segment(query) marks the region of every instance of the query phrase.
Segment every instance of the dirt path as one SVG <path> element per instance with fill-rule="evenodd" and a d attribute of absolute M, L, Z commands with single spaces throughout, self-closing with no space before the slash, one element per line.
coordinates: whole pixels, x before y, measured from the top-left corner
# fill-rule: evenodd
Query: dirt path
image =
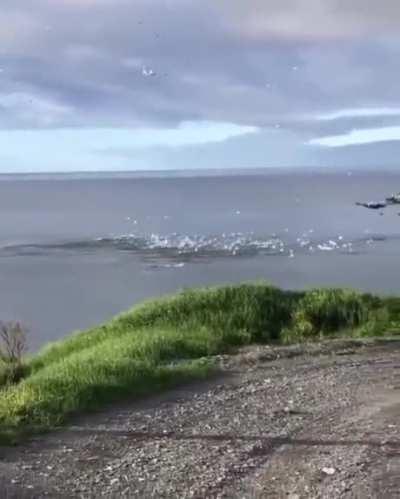
<path fill-rule="evenodd" d="M 35 439 L 30 443 L 17 449 L 0 449 L 0 497 L 88 497 L 186 498 L 191 497 L 264 498 L 400 498 L 400 342 L 359 348 L 350 343 L 313 348 L 313 356 L 294 349 L 253 348 L 232 358 L 223 357 L 224 375 L 208 383 L 193 385 L 138 403 L 127 403 L 81 419 L 68 429 Z M 278 355 L 283 358 L 270 360 Z"/>

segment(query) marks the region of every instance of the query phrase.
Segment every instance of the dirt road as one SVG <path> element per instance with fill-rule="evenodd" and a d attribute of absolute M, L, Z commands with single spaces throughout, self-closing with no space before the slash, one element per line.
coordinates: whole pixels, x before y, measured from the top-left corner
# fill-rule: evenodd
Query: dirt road
<path fill-rule="evenodd" d="M 294 347 L 289 349 L 251 348 L 233 357 L 220 357 L 223 375 L 207 383 L 188 386 L 145 401 L 128 403 L 77 420 L 67 429 L 37 438 L 28 444 L 12 449 L 0 449 L 0 497 L 19 498 L 59 497 L 72 498 L 118 497 L 215 498 L 389 498 L 400 497 L 400 342 L 360 347 L 351 341 L 311 347 L 312 352 Z"/>

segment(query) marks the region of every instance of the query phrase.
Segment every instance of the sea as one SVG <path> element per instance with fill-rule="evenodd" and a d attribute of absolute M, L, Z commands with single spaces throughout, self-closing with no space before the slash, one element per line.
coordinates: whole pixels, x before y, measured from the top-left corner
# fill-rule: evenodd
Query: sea
<path fill-rule="evenodd" d="M 262 280 L 284 288 L 297 289 L 326 286 L 341 286 L 386 294 L 400 293 L 400 204 L 373 211 L 356 205 L 356 201 L 378 201 L 400 190 L 400 172 L 352 170 L 316 169 L 287 169 L 163 172 L 0 175 L 0 320 L 19 320 L 28 328 L 29 348 L 33 351 L 72 332 L 98 324 L 144 300 L 192 287 Z"/>

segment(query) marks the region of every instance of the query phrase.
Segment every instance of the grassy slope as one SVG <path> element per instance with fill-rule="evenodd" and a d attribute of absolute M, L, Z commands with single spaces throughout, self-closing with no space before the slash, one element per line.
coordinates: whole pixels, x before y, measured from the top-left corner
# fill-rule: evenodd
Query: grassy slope
<path fill-rule="evenodd" d="M 241 285 L 182 292 L 177 295 L 143 304 L 101 326 L 71 336 L 65 340 L 50 345 L 26 363 L 23 379 L 18 383 L 4 385 L 0 390 L 0 439 L 22 431 L 47 428 L 64 422 L 68 415 L 77 411 L 89 410 L 125 396 L 140 395 L 164 389 L 186 380 L 204 377 L 211 371 L 212 365 L 208 358 L 214 354 L 226 352 L 236 346 L 257 342 L 293 342 L 333 335 L 377 336 L 396 327 L 400 313 L 400 298 L 383 299 L 342 290 L 318 290 L 301 293 L 282 291 L 265 284 L 245 284 Z"/>

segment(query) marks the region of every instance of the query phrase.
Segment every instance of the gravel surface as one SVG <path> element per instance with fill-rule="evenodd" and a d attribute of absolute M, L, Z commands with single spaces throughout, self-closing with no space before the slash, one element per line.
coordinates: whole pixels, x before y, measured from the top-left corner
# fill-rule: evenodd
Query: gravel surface
<path fill-rule="evenodd" d="M 156 397 L 112 407 L 101 413 L 78 418 L 66 429 L 38 437 L 14 449 L 0 448 L 0 497 L 11 498 L 87 498 L 154 497 L 177 498 L 382 498 L 400 497 L 400 342 L 371 344 L 349 341 L 302 347 L 279 348 L 261 347 L 248 348 L 235 355 L 218 357 L 222 370 L 221 375 L 206 383 L 192 384 Z"/>

